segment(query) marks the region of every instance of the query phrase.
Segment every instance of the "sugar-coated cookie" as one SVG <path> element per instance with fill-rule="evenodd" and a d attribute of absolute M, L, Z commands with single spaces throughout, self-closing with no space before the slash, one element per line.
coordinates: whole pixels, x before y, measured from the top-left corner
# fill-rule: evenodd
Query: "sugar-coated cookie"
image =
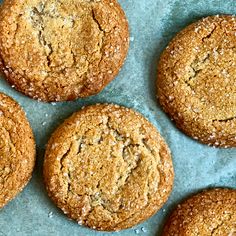
<path fill-rule="evenodd" d="M 109 82 L 115 78 L 124 62 L 128 50 L 129 38 L 128 22 L 122 9 L 116 0 L 59 0 L 15 0 L 9 1 L 5 0 L 0 11 L 0 65 L 1 69 L 9 83 L 13 85 L 16 89 L 33 98 L 45 101 L 58 101 L 73 100 L 79 97 L 86 97 L 100 92 Z"/>
<path fill-rule="evenodd" d="M 127 108 L 114 105 L 102 104 L 104 105 L 94 105 L 86 107 L 73 115 L 68 119 L 54 132 L 47 146 L 44 165 L 44 177 L 47 190 L 49 195 L 59 208 L 60 208 L 71 218 L 82 224 L 94 229 L 108 231 L 118 230 L 127 228 L 147 219 L 159 210 L 166 201 L 172 189 L 174 174 L 170 152 L 167 145 L 154 126 L 141 115 Z"/>
<path fill-rule="evenodd" d="M 163 236 L 226 236 L 236 236 L 236 190 L 230 189 L 212 189 L 210 190 L 204 191 L 188 199 L 181 204 L 177 207 L 169 218 L 164 228 Z"/>
<path fill-rule="evenodd" d="M 236 147 L 236 17 L 228 15 L 221 15 L 219 16 L 210 16 L 190 25 L 179 33 L 171 42 L 162 55 L 158 67 L 158 77 L 157 84 L 159 101 L 163 108 L 170 116 L 181 130 L 190 136 L 206 144 L 224 147 Z"/>
<path fill-rule="evenodd" d="M 11 98 L 0 92 L 0 209 L 4 206 L 18 194 L 24 187 L 28 182 L 31 177 L 33 169 L 35 162 L 35 144 L 33 134 L 29 123 L 21 107 Z"/>

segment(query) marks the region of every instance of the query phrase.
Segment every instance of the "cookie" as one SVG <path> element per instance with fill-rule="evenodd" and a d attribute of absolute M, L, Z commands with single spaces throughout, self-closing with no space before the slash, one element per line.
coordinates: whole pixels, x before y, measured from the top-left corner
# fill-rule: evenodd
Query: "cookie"
<path fill-rule="evenodd" d="M 0 92 L 0 208 L 4 207 L 7 203 L 15 197 L 25 186 L 28 182 L 31 177 L 33 169 L 35 162 L 35 144 L 33 134 L 29 122 L 28 122 L 24 112 L 18 104 L 11 98 Z"/>
<path fill-rule="evenodd" d="M 211 189 L 198 194 L 188 199 L 177 207 L 172 214 L 168 220 L 164 228 L 162 236 L 194 236 L 198 235 L 211 236 L 232 236 L 236 235 L 236 190 L 228 189 Z"/>
<path fill-rule="evenodd" d="M 16 0 L 8 1 L 6 0 L 0 10 L 0 47 L 1 69 L 8 81 L 18 90 L 32 98 L 44 101 L 58 101 L 73 100 L 79 97 L 85 97 L 96 94 L 102 90 L 107 84 L 115 78 L 124 62 L 128 50 L 129 42 L 129 36 L 128 23 L 124 13 L 120 6 L 116 0 L 63 0 L 59 1 L 55 0 Z"/>
<path fill-rule="evenodd" d="M 190 25 L 178 34 L 170 43 L 161 56 L 158 68 L 158 77 L 157 84 L 159 101 L 164 110 L 175 122 L 178 127 L 189 136 L 206 144 L 223 147 L 236 147 L 236 46 L 236 40 L 235 36 L 236 30 L 236 16 L 222 15 L 220 16 L 210 16 Z"/>
<path fill-rule="evenodd" d="M 167 200 L 172 189 L 174 174 L 170 152 L 168 147 L 163 139 L 152 124 L 139 114 L 127 108 L 116 105 L 103 104 L 89 106 L 74 114 L 61 125 L 54 133 L 50 139 L 46 150 L 44 166 L 44 177 L 47 190 L 49 195 L 59 208 L 63 210 L 66 215 L 81 224 L 97 230 L 111 231 L 125 229 L 145 220 L 157 212 Z"/>

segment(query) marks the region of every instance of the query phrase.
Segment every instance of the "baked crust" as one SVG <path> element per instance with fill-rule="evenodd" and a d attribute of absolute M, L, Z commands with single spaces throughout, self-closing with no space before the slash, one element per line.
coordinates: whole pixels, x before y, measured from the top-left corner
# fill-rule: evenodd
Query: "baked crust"
<path fill-rule="evenodd" d="M 158 77 L 157 84 L 159 101 L 165 112 L 167 112 L 174 121 L 178 127 L 188 135 L 206 144 L 223 147 L 236 147 L 236 49 L 236 41 L 235 37 L 236 27 L 236 16 L 222 15 L 220 16 L 210 16 L 190 25 L 179 33 L 170 43 L 162 55 L 158 67 Z"/>
<path fill-rule="evenodd" d="M 174 174 L 170 152 L 168 147 L 163 139 L 152 124 L 139 114 L 127 108 L 114 105 L 107 105 L 95 105 L 86 107 L 73 115 L 68 119 L 54 132 L 47 146 L 44 165 L 44 177 L 47 190 L 49 195 L 59 208 L 61 208 L 67 216 L 75 220 L 80 224 L 99 230 L 110 231 L 119 230 L 131 227 L 136 224 L 147 219 L 158 211 L 166 201 L 172 189 Z"/>
<path fill-rule="evenodd" d="M 211 236 L 234 236 L 236 233 L 236 190 L 230 189 L 211 189 L 198 194 L 188 199 L 177 207 L 172 214 L 168 220 L 164 228 L 162 236 L 194 236 L 198 235 Z"/>
<path fill-rule="evenodd" d="M 129 42 L 129 36 L 128 23 L 124 13 L 120 6 L 116 0 L 63 0 L 59 1 L 55 0 L 15 0 L 9 1 L 5 0 L 0 11 L 0 47 L 1 67 L 6 79 L 18 90 L 32 98 L 44 101 L 58 101 L 73 100 L 79 97 L 85 97 L 96 94 L 102 90 L 109 82 L 115 78 L 124 62 L 128 50 Z"/>
<path fill-rule="evenodd" d="M 25 186 L 28 182 L 31 177 L 35 162 L 35 144 L 33 134 L 29 122 L 28 122 L 24 112 L 18 104 L 11 98 L 0 92 L 0 209 L 4 206 L 18 194 Z"/>

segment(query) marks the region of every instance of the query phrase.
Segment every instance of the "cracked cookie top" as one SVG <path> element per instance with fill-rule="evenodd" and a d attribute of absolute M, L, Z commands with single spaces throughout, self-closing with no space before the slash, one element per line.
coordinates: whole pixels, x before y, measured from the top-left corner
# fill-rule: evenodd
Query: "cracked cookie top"
<path fill-rule="evenodd" d="M 124 13 L 120 6 L 116 0 L 23 0 L 14 0 L 12 1 L 5 1 L 1 8 L 0 17 L 0 66 L 7 80 L 18 90 L 33 98 L 45 101 L 58 101 L 71 100 L 81 97 L 86 97 L 100 92 L 118 73 L 125 59 L 128 49 L 129 40 L 128 23 Z"/>
<path fill-rule="evenodd" d="M 205 143 L 217 146 L 236 146 L 236 46 L 236 17 L 224 15 L 222 16 L 213 16 L 205 18 L 189 26 L 179 33 L 172 41 L 163 53 L 159 62 L 157 83 L 159 99 L 161 104 L 166 112 L 173 118 L 179 128 L 189 135 Z"/>
<path fill-rule="evenodd" d="M 174 176 L 170 152 L 164 140 L 157 131 L 155 127 L 139 114 L 129 109 L 115 105 L 95 105 L 84 108 L 65 121 L 55 132 L 52 136 L 47 146 L 44 165 L 44 176 L 45 182 L 49 195 L 57 205 L 60 208 L 71 218 L 75 220 L 80 224 L 99 230 L 103 230 L 107 231 L 118 230 L 130 227 L 146 219 L 156 213 L 167 200 L 172 188 Z"/>
<path fill-rule="evenodd" d="M 177 235 L 186 236 L 194 236 L 198 235 L 211 236 L 236 236 L 236 190 L 228 189 L 211 189 L 198 194 L 188 199 L 177 207 L 169 218 L 164 228 L 162 236 L 173 236 Z"/>
<path fill-rule="evenodd" d="M 0 209 L 4 206 L 18 194 L 23 188 L 27 183 L 31 177 L 35 161 L 35 145 L 32 131 L 23 111 L 19 105 L 12 99 L 4 94 L 0 93 Z"/>

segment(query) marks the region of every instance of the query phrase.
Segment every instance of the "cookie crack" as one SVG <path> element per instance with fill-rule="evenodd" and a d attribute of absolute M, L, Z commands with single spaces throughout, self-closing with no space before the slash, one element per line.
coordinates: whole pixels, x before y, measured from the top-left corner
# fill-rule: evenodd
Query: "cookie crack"
<path fill-rule="evenodd" d="M 63 168 L 65 167 L 63 163 L 64 161 L 68 156 L 72 148 L 72 142 L 69 147 L 65 153 L 64 153 L 60 159 L 60 173 L 63 173 Z M 67 195 L 66 193 L 67 199 L 69 194 L 69 193 L 71 189 L 71 178 L 70 178 L 71 176 L 70 171 L 68 166 L 68 170 L 67 173 L 66 173 L 68 177 L 67 181 L 64 181 L 64 183 L 67 183 Z"/>
<path fill-rule="evenodd" d="M 128 139 L 121 134 L 118 130 L 113 128 L 110 123 L 111 123 L 111 118 L 109 115 L 106 124 L 108 130 L 112 131 L 115 136 L 116 141 L 121 141 L 121 140 L 125 143 Z M 139 157 L 135 164 L 126 174 L 127 175 L 125 179 L 123 184 L 120 186 L 118 188 L 114 194 L 117 194 L 126 184 L 127 186 L 128 180 L 134 171 L 138 168 L 141 161 L 141 157 L 140 159 Z M 110 215 L 119 213 L 120 208 L 121 210 L 121 205 L 117 208 L 119 209 L 115 211 L 108 207 L 106 203 L 107 201 L 108 200 L 101 197 L 99 205 L 103 207 L 103 209 L 109 212 L 110 214 Z M 125 148 L 123 149 L 128 149 L 129 147 L 136 146 L 140 146 L 138 145 L 134 145 L 129 143 L 123 147 Z M 95 207 L 91 202 L 90 204 L 91 208 L 87 215 L 91 214 Z M 98 181 L 96 189 L 97 188 L 99 188 L 102 178 Z M 124 152 L 123 150 L 122 157 L 125 162 L 126 160 L 126 158 L 124 156 Z M 94 196 L 94 195 L 90 195 L 90 199 L 96 196 Z M 118 178 L 118 182 L 120 178 L 121 179 L 124 174 L 123 172 L 123 175 Z M 112 150 L 111 148 L 110 154 L 112 157 Z M 118 183 L 117 181 L 117 185 L 119 185 Z"/>
<path fill-rule="evenodd" d="M 104 38 L 106 34 L 105 30 L 104 30 L 99 22 L 96 18 L 96 15 L 94 9 L 92 8 L 91 12 L 91 16 L 93 20 L 96 24 L 100 32 L 102 33 L 101 42 L 98 42 L 98 45 L 99 51 L 101 55 L 101 57 L 98 63 L 98 67 L 100 67 L 100 65 L 103 59 L 102 50 L 102 49 L 104 45 Z M 89 87 L 90 82 L 88 81 L 89 77 L 88 75 L 89 71 L 88 67 L 86 72 L 84 72 L 84 74 L 86 78 L 84 83 L 80 90 L 80 91 L 84 92 L 82 91 L 90 90 L 90 85 Z M 89 63 L 87 64 L 91 64 L 91 61 L 86 58 L 86 61 Z"/>
<path fill-rule="evenodd" d="M 139 156 L 137 160 L 136 159 L 135 165 L 131 167 L 131 165 L 128 166 L 132 168 L 129 169 L 129 171 L 127 171 L 126 176 L 124 180 L 124 181 L 123 185 L 121 185 L 119 186 L 117 191 L 116 193 L 121 191 L 127 184 L 129 179 L 132 175 L 139 167 L 141 162 L 141 158 Z M 122 178 L 122 176 L 120 176 L 120 178 L 118 180 Z M 118 186 L 118 181 L 117 184 Z"/>
<path fill-rule="evenodd" d="M 121 191 L 127 184 L 129 179 L 133 174 L 140 166 L 141 161 L 142 163 L 141 153 L 137 158 L 135 165 L 125 174 L 127 175 L 126 177 L 123 184 L 120 186 L 116 192 L 117 193 Z M 130 150 L 128 149 L 131 147 L 138 147 L 142 146 L 146 148 L 153 157 L 155 157 L 155 155 L 150 147 L 145 141 L 145 139 L 142 139 L 142 143 L 138 144 L 131 144 L 125 145 L 123 150 Z M 108 119 L 107 125 L 111 131 L 112 130 L 120 135 L 119 136 L 123 138 L 124 141 L 125 139 L 118 131 L 118 130 L 112 128 L 110 124 L 110 119 Z M 147 186 L 148 187 L 147 194 L 144 196 L 149 200 L 150 198 L 150 192 L 149 194 L 150 184 L 148 179 Z M 114 214 L 114 213 L 118 214 L 122 208 L 122 202 L 119 206 L 117 211 L 112 211 L 112 212 L 108 209 L 106 208 L 107 210 Z M 133 213 L 131 216 L 127 217 L 124 221 L 131 218 L 137 213 Z M 123 151 L 122 156 L 124 161 L 126 161 L 126 159 L 124 155 L 124 151 Z M 148 204 L 148 200 L 147 202 L 142 208 L 146 207 Z M 135 202 L 136 199 L 134 199 L 131 203 Z M 123 221 L 122 221 L 117 224 L 117 225 L 123 222 Z M 149 175 L 149 173 L 146 174 Z M 122 176 L 119 177 L 122 178 Z M 118 186 L 118 181 L 117 184 Z"/>
<path fill-rule="evenodd" d="M 53 52 L 52 44 L 49 41 L 48 43 L 44 35 L 45 27 L 43 17 L 47 16 L 44 10 L 44 5 L 42 5 L 42 7 L 40 10 L 36 7 L 32 8 L 31 13 L 31 19 L 35 30 L 37 30 L 38 34 L 38 41 L 43 48 L 46 56 L 47 61 L 47 65 L 49 68 L 51 64 L 51 60 L 50 57 Z"/>
<path fill-rule="evenodd" d="M 22 14 L 18 15 L 18 17 L 16 21 L 16 28 L 14 32 L 13 39 L 15 40 L 17 33 L 19 29 L 19 25 L 18 21 L 21 16 L 21 15 Z M 13 43 L 14 45 L 14 42 Z"/>
<path fill-rule="evenodd" d="M 94 21 L 97 25 L 100 31 L 104 33 L 105 33 L 105 29 L 104 31 L 101 25 L 97 19 L 96 20 L 96 15 L 94 9 L 92 9 L 92 17 Z"/>
<path fill-rule="evenodd" d="M 107 31 L 104 29 L 103 28 L 99 21 L 97 20 L 95 12 L 93 8 L 92 9 L 92 17 L 94 21 L 97 25 L 101 33 L 102 32 L 103 34 L 101 40 L 102 41 L 100 47 L 99 46 L 100 50 L 100 53 L 103 48 L 104 46 L 104 38 L 106 35 L 111 33 L 111 31 L 112 31 L 117 27 L 115 26 L 109 31 Z M 103 59 L 103 57 L 101 57 L 100 62 L 99 60 L 98 64 L 100 68 L 100 65 Z"/>
<path fill-rule="evenodd" d="M 191 84 L 192 81 L 196 79 L 199 73 L 203 70 L 205 66 L 204 66 L 207 61 L 208 61 L 210 57 L 210 53 L 206 53 L 208 54 L 201 60 L 196 57 L 190 65 L 190 67 L 193 73 L 192 77 L 191 75 L 187 80 L 185 80 L 186 85 L 191 88 L 191 90 L 195 91 L 194 90 L 194 89 L 192 85 Z"/>
<path fill-rule="evenodd" d="M 217 27 L 215 24 L 214 27 L 211 31 L 212 32 L 209 32 L 206 36 L 202 38 L 202 42 L 206 41 L 205 40 L 210 38 L 216 30 L 217 28 Z M 222 21 L 221 20 L 221 22 L 222 22 Z"/>
<path fill-rule="evenodd" d="M 212 120 L 212 122 L 219 122 L 223 123 L 231 121 L 236 119 L 236 116 L 232 116 L 234 117 L 231 117 L 223 119 L 218 119 L 220 120 L 216 119 Z"/>
<path fill-rule="evenodd" d="M 94 10 L 92 7 L 92 15 L 91 13 L 93 21 L 95 22 L 99 30 L 102 34 L 101 41 L 101 46 L 99 41 L 98 44 L 100 52 L 100 54 L 103 47 L 104 41 L 104 37 L 106 33 L 104 29 L 102 27 L 98 20 L 96 19 L 96 15 Z M 98 64 L 100 64 L 103 58 L 101 56 L 101 58 Z"/>

